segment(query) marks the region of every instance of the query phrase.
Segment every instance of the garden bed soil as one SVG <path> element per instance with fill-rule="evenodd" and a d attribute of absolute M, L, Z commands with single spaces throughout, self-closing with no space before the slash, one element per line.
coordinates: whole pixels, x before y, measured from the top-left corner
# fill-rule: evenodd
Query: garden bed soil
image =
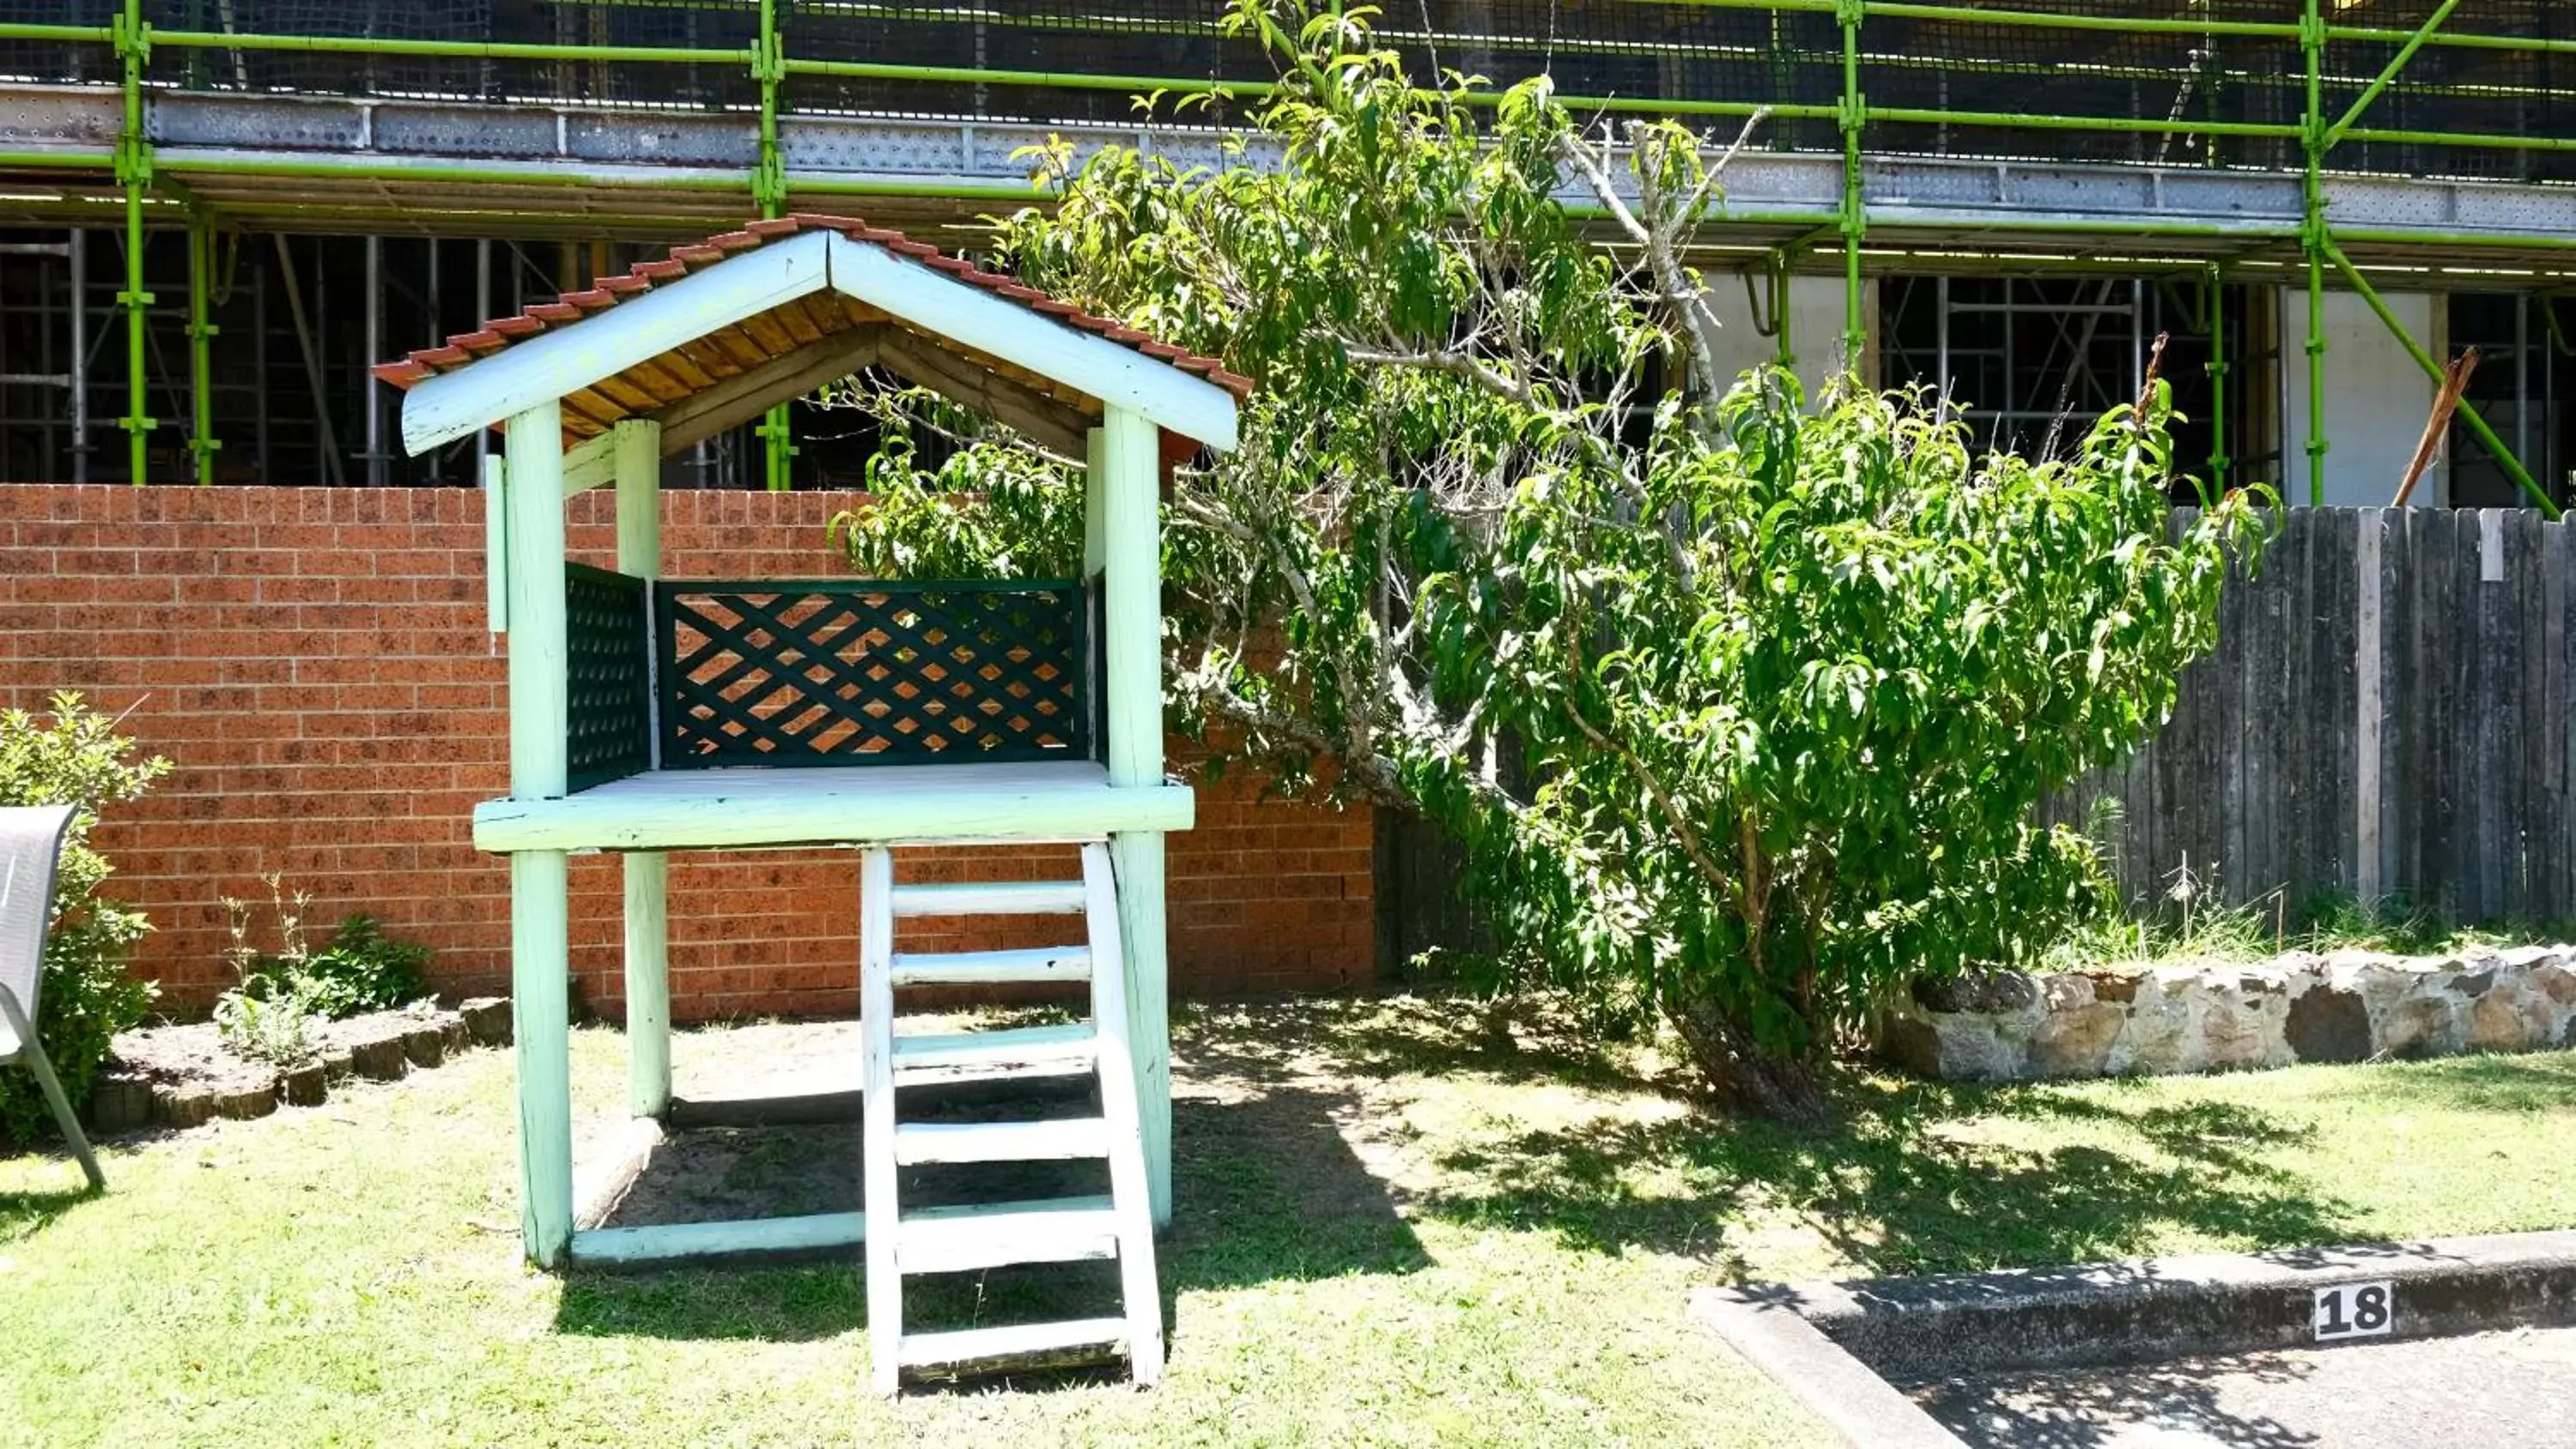
<path fill-rule="evenodd" d="M 157 1025 L 119 1034 L 95 1085 L 90 1113 L 94 1130 L 109 1135 L 152 1127 L 187 1128 L 219 1117 L 245 1119 L 268 1115 L 282 1105 L 316 1106 L 327 1099 L 331 1085 L 355 1075 L 372 1080 L 396 1080 L 414 1069 L 433 1067 L 470 1045 L 500 1045 L 510 1041 L 510 1012 L 507 1000 L 479 997 L 448 1008 L 431 1001 L 327 1023 L 317 1030 L 315 1056 L 298 1066 L 284 1067 L 245 1059 L 231 1051 L 212 1022 Z"/>

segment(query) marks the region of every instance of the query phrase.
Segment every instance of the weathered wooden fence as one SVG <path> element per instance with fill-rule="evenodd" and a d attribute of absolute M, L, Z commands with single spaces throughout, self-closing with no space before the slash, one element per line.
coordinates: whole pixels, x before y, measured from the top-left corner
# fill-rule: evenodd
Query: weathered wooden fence
<path fill-rule="evenodd" d="M 2225 591 L 2218 649 L 2185 672 L 2177 711 L 2152 744 L 2053 807 L 2056 818 L 2081 818 L 2094 801 L 2117 801 L 2120 816 L 2106 832 L 2125 890 L 2142 902 L 2167 891 L 2185 868 L 2231 902 L 2278 898 L 2292 917 L 2322 899 L 2399 897 L 2467 921 L 2556 920 L 2576 913 L 2576 851 L 2571 851 L 2570 592 L 2568 530 L 2525 510 L 2461 510 L 2290 509 L 2258 575 Z"/>
<path fill-rule="evenodd" d="M 2187 869 L 2212 899 L 2277 902 L 2293 921 L 2326 899 L 2402 899 L 2466 922 L 2562 921 L 2576 916 L 2575 719 L 2571 719 L 2569 531 L 2526 510 L 2287 509 L 2260 572 L 2224 591 L 2218 648 L 2185 671 L 2174 717 L 2130 762 L 2086 780 L 2048 808 L 2048 817 L 2100 827 L 2126 895 L 2141 907 L 2156 905 Z M 1389 820 L 1379 826 L 1377 880 L 1381 963 L 1400 961 L 1431 946 L 1481 945 L 1473 916 L 1456 903 L 1454 853 L 1430 826 Z"/>

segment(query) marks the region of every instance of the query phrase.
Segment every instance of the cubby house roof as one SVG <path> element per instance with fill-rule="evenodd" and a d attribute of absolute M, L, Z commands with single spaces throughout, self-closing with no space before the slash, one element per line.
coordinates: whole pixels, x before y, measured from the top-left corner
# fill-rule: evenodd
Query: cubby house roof
<path fill-rule="evenodd" d="M 1236 405 L 1252 384 L 1222 366 L 893 232 L 853 218 L 803 215 L 751 223 L 571 292 L 371 371 L 405 392 L 402 439 L 415 456 L 560 396 L 567 451 L 601 437 L 622 419 L 660 420 L 662 452 L 670 455 L 872 363 L 993 418 L 1074 459 L 1084 456 L 1083 434 L 1113 405 L 1139 412 L 1176 437 L 1223 450 L 1234 446 Z"/>

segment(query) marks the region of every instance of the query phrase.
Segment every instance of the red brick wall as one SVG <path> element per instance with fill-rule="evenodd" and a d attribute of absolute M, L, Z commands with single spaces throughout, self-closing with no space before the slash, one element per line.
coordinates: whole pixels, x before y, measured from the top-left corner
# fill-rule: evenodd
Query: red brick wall
<path fill-rule="evenodd" d="M 259 896 L 264 871 L 312 893 L 317 923 L 362 910 L 437 948 L 437 982 L 451 991 L 498 991 L 507 977 L 507 869 L 470 846 L 471 807 L 506 791 L 505 667 L 485 624 L 481 497 L 470 490 L 0 486 L 0 705 L 39 709 L 53 689 L 77 689 L 177 767 L 147 799 L 110 820 L 98 838 L 120 867 L 113 892 L 146 910 L 157 928 L 136 963 L 175 1008 L 202 1006 L 227 982 L 223 896 Z M 1373 965 L 1370 828 L 1366 815 L 1267 801 L 1232 779 L 1201 791 L 1196 830 L 1170 840 L 1171 965 L 1175 992 L 1208 995 L 1326 989 L 1366 981 Z M 855 1003 L 856 861 L 845 852 L 677 855 L 672 864 L 671 930 L 674 1006 L 684 1016 L 851 1010 Z M 666 570 L 674 577 L 807 577 L 842 571 L 825 544 L 825 523 L 849 495 L 676 492 L 665 495 Z M 620 997 L 618 865 L 602 856 L 573 864 L 575 968 L 587 1000 L 606 1009 Z M 611 498 L 603 489 L 571 503 L 571 547 L 585 561 L 612 563 Z"/>

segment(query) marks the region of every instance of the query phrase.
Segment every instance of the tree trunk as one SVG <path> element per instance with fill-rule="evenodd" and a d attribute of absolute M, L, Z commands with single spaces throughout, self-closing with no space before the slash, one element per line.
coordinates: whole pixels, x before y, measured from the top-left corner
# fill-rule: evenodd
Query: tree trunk
<path fill-rule="evenodd" d="M 1762 1046 L 1737 1014 L 1703 998 L 1676 1003 L 1666 1011 L 1693 1063 L 1717 1100 L 1732 1109 L 1748 1112 L 1803 1129 L 1818 1129 L 1830 1124 L 1832 1115 L 1814 1055 L 1782 1053 Z"/>

